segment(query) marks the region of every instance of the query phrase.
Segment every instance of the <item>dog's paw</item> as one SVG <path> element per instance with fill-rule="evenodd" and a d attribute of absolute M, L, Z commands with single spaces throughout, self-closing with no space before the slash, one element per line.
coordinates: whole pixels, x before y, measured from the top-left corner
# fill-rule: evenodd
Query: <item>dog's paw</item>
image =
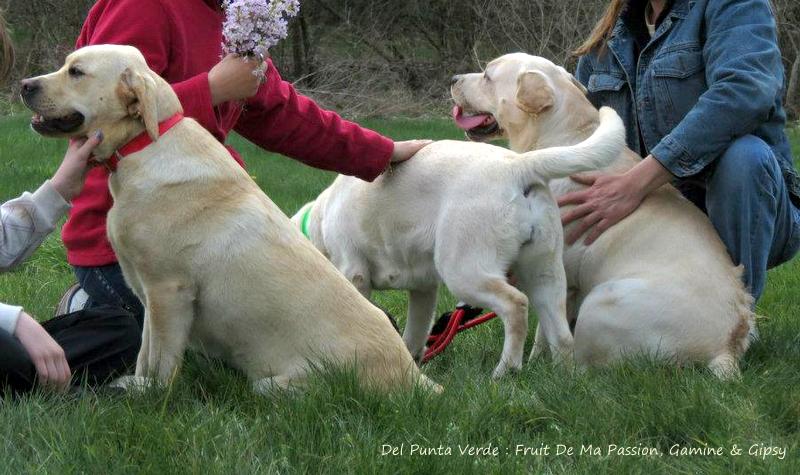
<path fill-rule="evenodd" d="M 253 382 L 252 387 L 254 392 L 259 395 L 265 396 L 269 396 L 277 392 L 289 391 L 290 392 L 299 392 L 301 388 L 297 387 L 300 382 L 288 376 L 275 376 L 261 379 Z"/>
<path fill-rule="evenodd" d="M 420 387 L 435 394 L 441 394 L 445 391 L 443 387 L 429 378 L 423 374 L 419 375 L 418 383 Z"/>
<path fill-rule="evenodd" d="M 531 362 L 543 358 L 548 353 L 548 349 L 546 345 L 540 340 L 534 342 L 534 344 L 529 356 L 528 361 Z"/>
<path fill-rule="evenodd" d="M 129 375 L 127 376 L 123 376 L 111 382 L 108 387 L 112 389 L 128 392 L 142 393 L 156 386 L 156 382 L 151 378 L 140 376 Z"/>
<path fill-rule="evenodd" d="M 429 347 L 425 346 L 423 348 L 415 353 L 412 354 L 412 357 L 417 366 L 417 367 L 421 367 L 423 363 L 424 358 L 428 348 Z"/>
<path fill-rule="evenodd" d="M 553 361 L 557 366 L 565 368 L 572 368 L 575 366 L 574 353 L 573 349 L 571 347 L 560 350 L 551 350 L 553 357 Z"/>
<path fill-rule="evenodd" d="M 492 377 L 495 380 L 501 379 L 510 373 L 517 373 L 521 371 L 522 365 L 521 363 L 514 364 L 510 364 L 503 359 L 498 365 L 493 372 Z"/>

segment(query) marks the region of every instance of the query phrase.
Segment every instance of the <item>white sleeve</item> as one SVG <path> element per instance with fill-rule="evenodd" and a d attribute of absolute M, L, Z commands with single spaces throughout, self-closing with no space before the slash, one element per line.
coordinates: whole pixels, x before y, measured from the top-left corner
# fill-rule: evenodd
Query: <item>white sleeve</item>
<path fill-rule="evenodd" d="M 0 206 L 0 271 L 12 268 L 20 263 L 32 253 L 55 227 L 59 219 L 64 216 L 69 208 L 69 204 L 65 201 L 48 180 L 37 190 L 33 194 L 26 192 L 20 197 L 10 201 Z"/>
<path fill-rule="evenodd" d="M 12 306 L 0 303 L 0 331 L 5 331 L 11 334 L 15 333 L 17 321 L 22 311 L 22 307 Z"/>

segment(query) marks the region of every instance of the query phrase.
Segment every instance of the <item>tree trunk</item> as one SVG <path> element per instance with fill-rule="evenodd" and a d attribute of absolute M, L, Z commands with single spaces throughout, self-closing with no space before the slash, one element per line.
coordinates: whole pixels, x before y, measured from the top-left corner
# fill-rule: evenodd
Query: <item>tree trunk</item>
<path fill-rule="evenodd" d="M 789 77 L 786 99 L 786 108 L 790 119 L 793 120 L 800 118 L 800 53 L 795 58 Z"/>
<path fill-rule="evenodd" d="M 309 85 L 313 87 L 314 77 L 316 72 L 316 68 L 310 35 L 307 23 L 306 16 L 301 12 L 297 19 L 292 24 L 292 40 L 293 72 L 295 80 L 305 81 Z"/>

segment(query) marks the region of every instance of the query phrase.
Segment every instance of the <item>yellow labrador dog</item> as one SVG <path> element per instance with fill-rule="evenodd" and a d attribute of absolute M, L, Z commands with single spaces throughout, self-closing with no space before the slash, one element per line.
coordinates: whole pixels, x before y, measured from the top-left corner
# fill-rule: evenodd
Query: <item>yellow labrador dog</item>
<path fill-rule="evenodd" d="M 47 136 L 76 137 L 100 128 L 106 137 L 94 156 L 105 161 L 131 140 L 148 134 L 153 143 L 121 159 L 109 182 L 115 203 L 108 217 L 108 233 L 127 281 L 146 308 L 142 346 L 132 384 L 168 383 L 176 372 L 188 343 L 212 356 L 220 357 L 245 372 L 258 392 L 302 385 L 311 366 L 330 363 L 355 368 L 363 384 L 383 391 L 421 383 L 438 391 L 438 386 L 421 376 L 407 349 L 384 314 L 371 304 L 311 245 L 220 144 L 195 121 L 184 117 L 159 136 L 159 126 L 180 117 L 181 106 L 170 85 L 148 68 L 140 51 L 128 46 L 90 46 L 74 52 L 58 72 L 24 81 L 24 100 L 35 113 L 32 122 L 33 129 Z"/>
<path fill-rule="evenodd" d="M 561 259 L 563 238 L 557 205 L 546 184 L 549 180 L 610 163 L 624 147 L 623 123 L 611 108 L 599 111 L 599 128 L 581 144 L 518 155 L 501 147 L 453 141 L 436 142 L 419 152 L 411 162 L 405 163 L 370 184 L 342 175 L 312 203 L 307 204 L 292 220 L 305 229 L 312 242 L 368 297 L 373 289 L 400 289 L 409 291 L 409 314 L 403 337 L 410 352 L 418 358 L 422 357 L 436 304 L 437 290 L 441 281 L 463 302 L 495 310 L 504 323 L 505 339 L 501 358 L 492 375 L 496 378 L 522 366 L 524 343 L 528 333 L 529 300 L 538 312 L 544 338 L 557 359 L 572 360 L 572 338 L 565 315 L 566 280 Z M 511 270 L 518 279 L 520 291 L 507 282 L 506 275 Z"/>
<path fill-rule="evenodd" d="M 673 360 L 679 363 L 695 362 L 707 365 L 717 376 L 724 378 L 738 374 L 738 360 L 748 347 L 748 332 L 754 317 L 751 308 L 752 300 L 740 280 L 741 270 L 735 267 L 707 217 L 668 184 L 650 195 L 633 214 L 610 229 L 588 248 L 580 242 L 564 248 L 564 263 L 569 284 L 568 314 L 571 321 L 577 319 L 574 335 L 576 362 L 585 365 L 604 365 L 632 353 L 643 353 Z M 519 53 L 504 56 L 491 62 L 483 73 L 468 74 L 454 77 L 451 92 L 456 105 L 453 116 L 470 138 L 481 141 L 501 137 L 508 139 L 513 150 L 519 153 L 551 147 L 580 143 L 597 128 L 601 117 L 587 98 L 585 89 L 567 71 L 545 59 Z M 628 148 L 606 170 L 621 172 L 633 167 L 640 158 Z M 551 189 L 557 197 L 583 187 L 568 179 L 551 181 Z M 535 350 L 544 348 L 537 340 Z"/>

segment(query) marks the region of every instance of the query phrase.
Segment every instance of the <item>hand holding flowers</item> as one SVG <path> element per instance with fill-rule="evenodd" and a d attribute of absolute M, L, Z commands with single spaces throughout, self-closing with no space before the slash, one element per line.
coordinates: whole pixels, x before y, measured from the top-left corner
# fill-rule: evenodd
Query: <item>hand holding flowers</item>
<path fill-rule="evenodd" d="M 288 20 L 298 14 L 300 6 L 298 0 L 223 0 L 223 6 L 226 16 L 223 26 L 224 41 L 222 49 L 225 56 L 209 73 L 208 79 L 214 106 L 230 101 L 244 100 L 255 95 L 264 79 L 266 67 L 264 59 L 268 57 L 270 48 L 288 35 Z"/>

